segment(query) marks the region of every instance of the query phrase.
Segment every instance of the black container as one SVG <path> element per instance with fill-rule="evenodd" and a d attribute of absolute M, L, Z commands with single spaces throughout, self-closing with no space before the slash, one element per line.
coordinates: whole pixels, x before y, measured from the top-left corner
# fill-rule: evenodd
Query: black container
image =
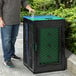
<path fill-rule="evenodd" d="M 49 72 L 53 71 L 64 70 L 66 69 L 66 65 L 65 50 L 65 36 L 64 31 L 65 33 L 65 27 L 66 23 L 64 19 L 59 17 L 53 16 L 49 15 L 51 16 L 37 16 L 33 17 L 29 16 L 24 16 L 23 19 L 24 17 L 23 28 L 23 59 L 24 65 L 28 67 L 33 73 Z"/>

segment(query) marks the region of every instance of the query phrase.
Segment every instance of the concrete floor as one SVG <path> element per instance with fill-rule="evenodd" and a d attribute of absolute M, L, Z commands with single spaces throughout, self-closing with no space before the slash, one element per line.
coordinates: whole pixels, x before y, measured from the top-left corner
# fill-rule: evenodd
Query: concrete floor
<path fill-rule="evenodd" d="M 1 36 L 0 39 L 0 76 L 73 76 L 68 70 L 62 71 L 51 72 L 36 74 L 34 74 L 28 69 L 23 65 L 23 60 L 12 60 L 15 66 L 15 68 L 8 68 L 8 67 L 4 65 L 3 56 L 2 49 L 1 40 Z M 19 32 L 16 43 L 16 55 L 21 56 L 19 57 L 23 58 L 23 40 L 22 37 L 23 39 L 22 32 L 23 34 L 23 29 L 21 25 L 19 31 Z"/>

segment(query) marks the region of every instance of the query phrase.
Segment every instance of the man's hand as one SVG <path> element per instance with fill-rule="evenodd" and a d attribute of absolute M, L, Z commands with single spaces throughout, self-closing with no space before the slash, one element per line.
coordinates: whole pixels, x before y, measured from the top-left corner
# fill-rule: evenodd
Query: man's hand
<path fill-rule="evenodd" d="M 5 26 L 3 19 L 2 21 L 2 17 L 0 17 L 0 27 L 4 27 L 4 24 Z"/>
<path fill-rule="evenodd" d="M 31 8 L 29 9 L 29 13 L 35 13 L 35 10 Z"/>
<path fill-rule="evenodd" d="M 26 9 L 29 10 L 29 13 L 35 13 L 35 10 L 30 7 L 30 5 L 28 5 L 27 4 Z"/>

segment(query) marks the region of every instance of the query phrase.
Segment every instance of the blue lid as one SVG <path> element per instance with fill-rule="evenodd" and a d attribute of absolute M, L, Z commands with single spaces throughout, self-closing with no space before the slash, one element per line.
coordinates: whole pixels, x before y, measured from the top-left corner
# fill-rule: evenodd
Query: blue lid
<path fill-rule="evenodd" d="M 56 20 L 65 19 L 57 16 L 49 15 L 42 16 L 44 15 L 40 16 L 24 16 L 22 17 L 32 21 L 36 21 L 47 20 Z"/>

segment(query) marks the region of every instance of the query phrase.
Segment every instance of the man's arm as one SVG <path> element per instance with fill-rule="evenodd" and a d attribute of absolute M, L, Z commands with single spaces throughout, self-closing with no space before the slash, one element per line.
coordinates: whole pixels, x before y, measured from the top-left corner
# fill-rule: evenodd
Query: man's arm
<path fill-rule="evenodd" d="M 32 9 L 27 0 L 22 0 L 22 4 L 24 8 L 25 7 L 28 11 L 29 9 L 29 13 L 35 13 L 35 11 L 36 10 Z"/>
<path fill-rule="evenodd" d="M 2 15 L 2 4 L 3 4 L 2 0 L 0 0 L 0 18 Z"/>
<path fill-rule="evenodd" d="M 4 27 L 4 25 L 5 25 L 3 20 L 2 17 L 2 8 L 3 2 L 4 1 L 0 0 L 0 27 Z"/>

